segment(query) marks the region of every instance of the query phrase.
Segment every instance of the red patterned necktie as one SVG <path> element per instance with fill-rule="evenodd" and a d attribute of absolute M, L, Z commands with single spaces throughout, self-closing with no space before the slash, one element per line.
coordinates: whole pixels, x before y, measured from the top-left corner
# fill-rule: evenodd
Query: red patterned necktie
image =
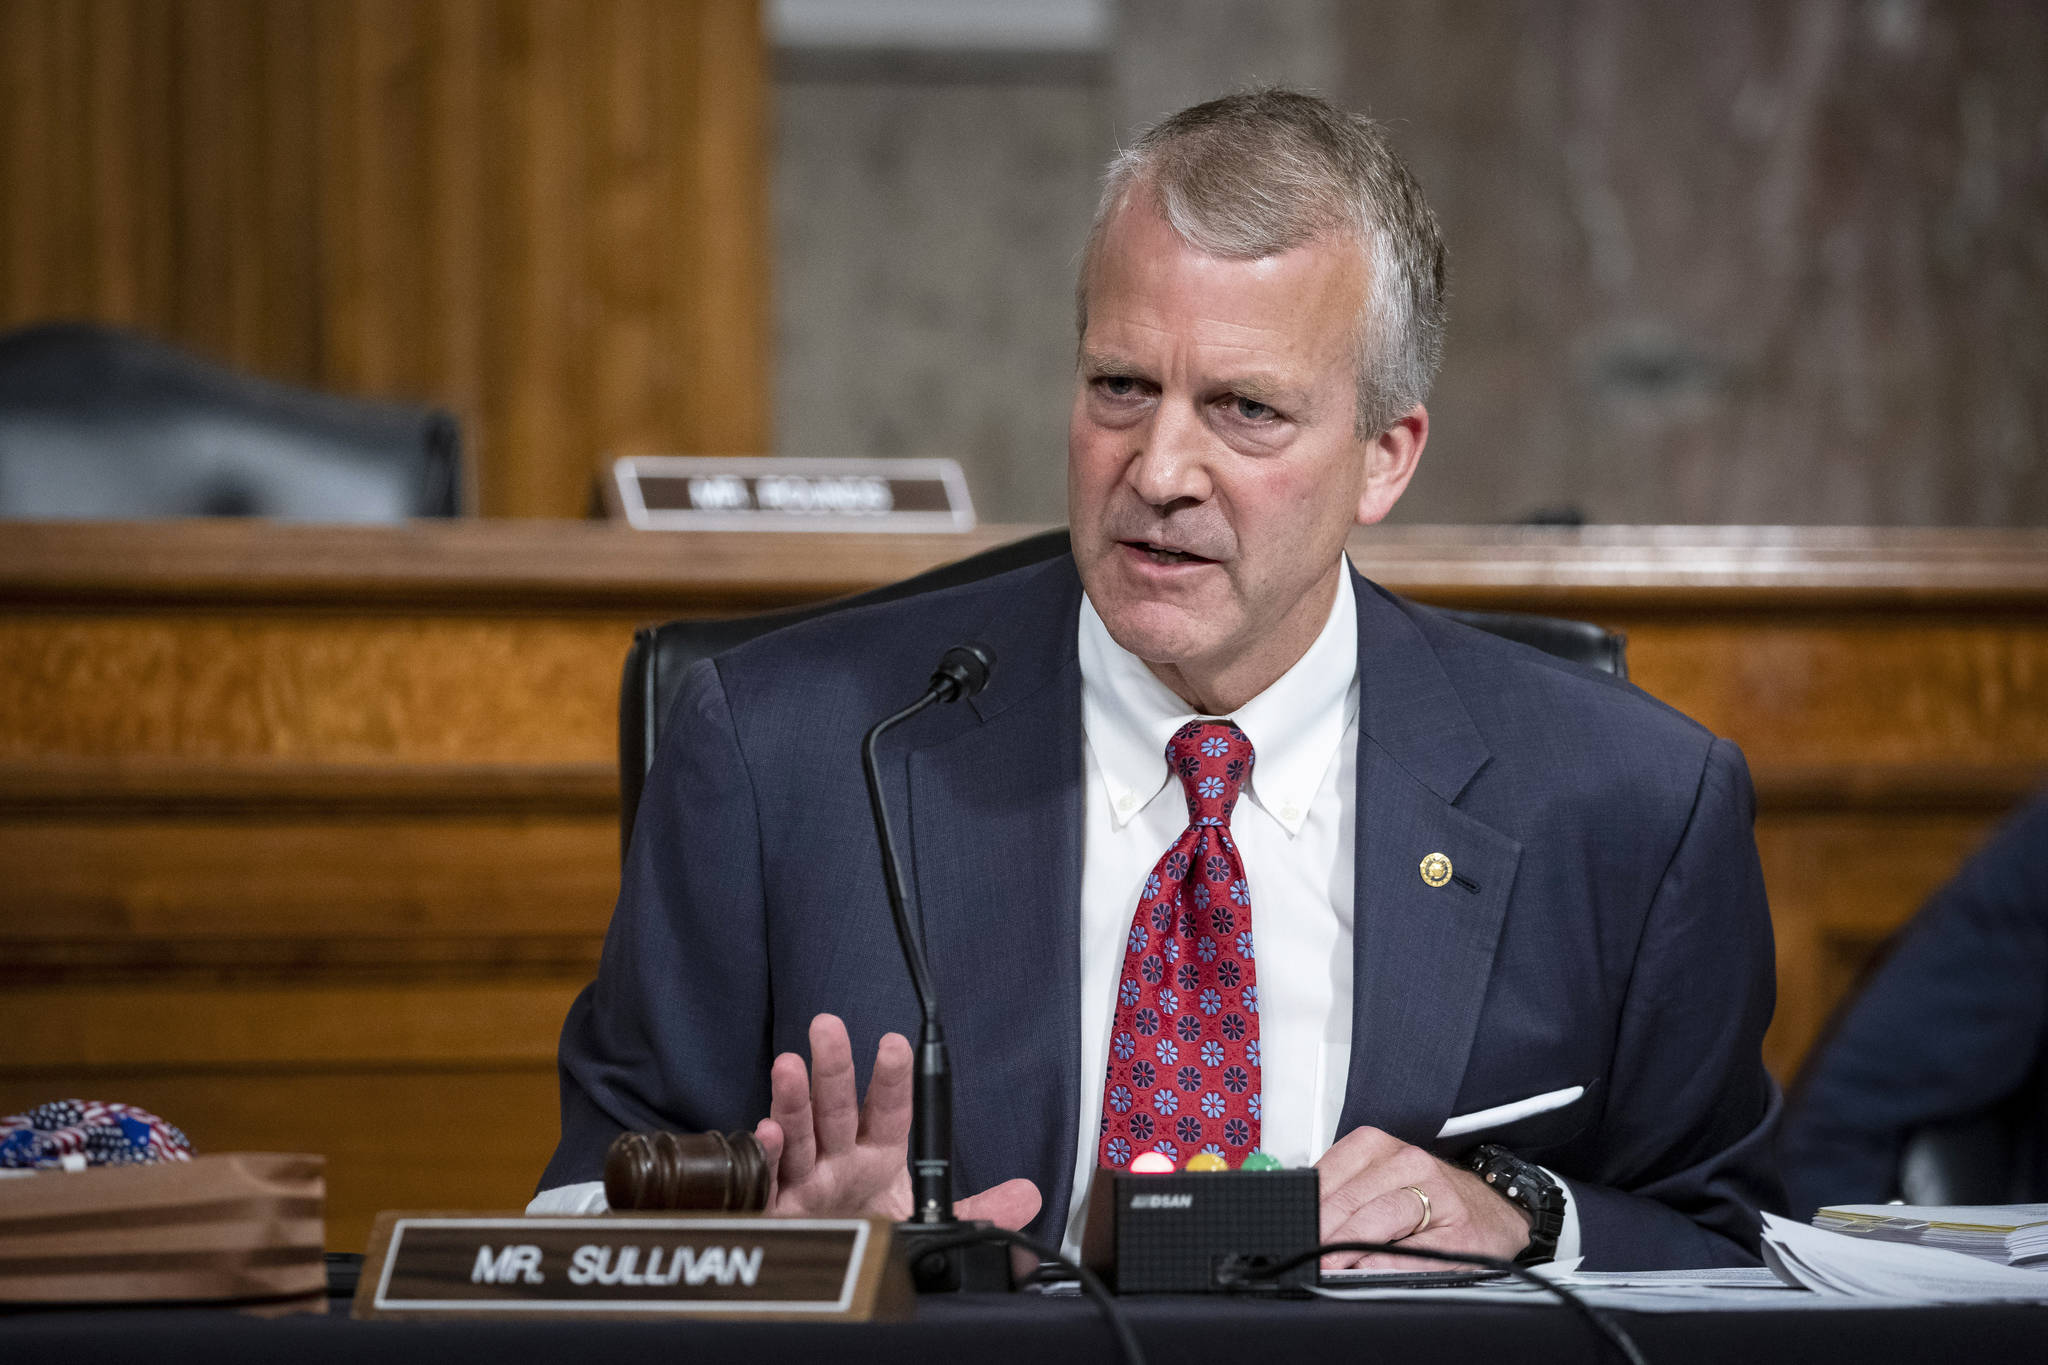
<path fill-rule="evenodd" d="M 1155 1150 L 1179 1162 L 1203 1150 L 1224 1157 L 1233 1168 L 1259 1146 L 1261 1106 L 1257 1001 L 1249 891 L 1242 860 L 1229 831 L 1229 817 L 1255 759 L 1250 741 L 1233 722 L 1193 721 L 1180 728 L 1167 744 L 1167 762 L 1186 790 L 1190 823 L 1148 877 L 1130 929 L 1110 1040 L 1098 1157 L 1100 1166 L 1127 1167 L 1135 1154 Z"/>

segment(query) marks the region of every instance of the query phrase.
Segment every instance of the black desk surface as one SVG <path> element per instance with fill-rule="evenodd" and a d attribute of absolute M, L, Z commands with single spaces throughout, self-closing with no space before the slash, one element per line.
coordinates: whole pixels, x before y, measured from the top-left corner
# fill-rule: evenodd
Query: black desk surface
<path fill-rule="evenodd" d="M 1115 1342 L 1096 1308 L 1085 1301 L 1021 1296 L 921 1300 L 911 1322 L 861 1325 L 706 1322 L 628 1323 L 394 1323 L 349 1321 L 346 1301 L 335 1300 L 332 1312 L 264 1320 L 218 1310 L 33 1311 L 0 1316 L 0 1359 L 11 1361 L 282 1362 L 288 1365 L 373 1361 L 381 1365 L 497 1365 L 574 1360 L 606 1365 L 703 1365 L 707 1362 L 969 1362 L 973 1365 L 1114 1365 Z M 1151 1296 L 1122 1300 L 1154 1365 L 1185 1361 L 1502 1362 L 1506 1365 L 1611 1360 L 1574 1314 L 1545 1305 L 1355 1304 Z M 2032 1361 L 2048 1354 L 2048 1307 L 1994 1306 L 1617 1315 L 1652 1365 L 1700 1362 L 1741 1365 L 1858 1360 L 1885 1362 Z"/>

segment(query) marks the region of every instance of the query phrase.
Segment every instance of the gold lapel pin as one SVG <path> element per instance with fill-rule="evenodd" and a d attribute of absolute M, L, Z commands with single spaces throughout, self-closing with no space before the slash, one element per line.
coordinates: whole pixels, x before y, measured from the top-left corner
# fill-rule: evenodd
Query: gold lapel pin
<path fill-rule="evenodd" d="M 1431 887 L 1443 887 L 1453 878 L 1453 867 L 1447 856 L 1440 852 L 1433 852 L 1421 859 L 1420 870 L 1422 879 Z"/>

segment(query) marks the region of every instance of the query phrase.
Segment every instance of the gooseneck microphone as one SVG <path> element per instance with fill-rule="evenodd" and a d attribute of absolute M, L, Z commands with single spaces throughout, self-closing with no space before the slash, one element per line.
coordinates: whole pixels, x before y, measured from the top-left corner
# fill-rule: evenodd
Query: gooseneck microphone
<path fill-rule="evenodd" d="M 874 810 L 874 833 L 883 848 L 883 880 L 889 889 L 889 907 L 924 1024 L 918 1035 L 918 1065 L 911 1079 L 911 1129 L 908 1134 L 912 1208 L 909 1221 L 896 1227 L 912 1282 L 922 1294 L 963 1289 L 1010 1289 L 1010 1250 L 989 1224 L 964 1224 L 952 1216 L 952 1064 L 946 1060 L 946 1033 L 938 1021 L 938 996 L 903 900 L 903 860 L 899 857 L 873 749 L 886 732 L 936 702 L 957 702 L 986 688 L 995 659 L 980 645 L 954 645 L 940 660 L 922 697 L 875 725 L 860 743 L 860 764 L 868 777 L 868 806 Z"/>
<path fill-rule="evenodd" d="M 977 694 L 988 684 L 993 656 L 981 645 L 962 643 L 945 652 L 924 693 L 909 706 L 875 724 L 866 734 L 862 746 L 863 765 L 895 928 L 918 1001 L 922 1019 L 914 1083 L 913 1128 L 910 1153 L 914 1196 L 913 1223 L 941 1224 L 954 1222 L 951 1189 L 951 1098 L 950 1069 L 937 1000 L 917 935 L 909 921 L 899 856 L 877 769 L 877 746 L 881 735 L 936 703 L 948 703 Z"/>

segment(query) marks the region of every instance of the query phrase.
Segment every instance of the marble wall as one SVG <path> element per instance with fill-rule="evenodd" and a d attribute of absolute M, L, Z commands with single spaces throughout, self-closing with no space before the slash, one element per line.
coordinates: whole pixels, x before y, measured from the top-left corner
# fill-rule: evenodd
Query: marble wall
<path fill-rule="evenodd" d="M 1437 0 L 1345 8 L 1343 98 L 1391 121 L 1442 217 L 1453 256 L 1452 344 L 1435 402 L 1434 464 L 1403 511 L 1433 520 L 1492 520 L 1554 505 L 1579 506 L 1592 520 L 1997 525 L 2048 521 L 2048 7 L 1991 0 L 1720 0 L 1708 6 L 1673 0 Z"/>
<path fill-rule="evenodd" d="M 1070 278 L 1102 159 L 1118 137 L 1173 108 L 1252 80 L 1305 84 L 1388 122 L 1442 217 L 1452 253 L 1452 334 L 1424 470 L 1396 517 L 1430 521 L 1500 521 L 1571 508 L 1596 521 L 2002 525 L 2048 522 L 2048 8 L 2006 0 L 1385 0 L 1122 0 L 1113 41 L 1099 59 L 784 63 L 777 87 L 777 447 L 787 453 L 953 454 L 966 462 L 985 519 L 1058 520 L 1071 345 Z"/>
<path fill-rule="evenodd" d="M 798 62 L 785 61 L 777 97 L 774 183 L 776 371 L 774 413 L 778 454 L 950 456 L 961 460 L 983 521 L 1064 521 L 1065 429 L 1073 353 L 1073 274 L 1095 201 L 1097 169 L 1112 150 L 1107 84 L 1100 62 Z"/>

